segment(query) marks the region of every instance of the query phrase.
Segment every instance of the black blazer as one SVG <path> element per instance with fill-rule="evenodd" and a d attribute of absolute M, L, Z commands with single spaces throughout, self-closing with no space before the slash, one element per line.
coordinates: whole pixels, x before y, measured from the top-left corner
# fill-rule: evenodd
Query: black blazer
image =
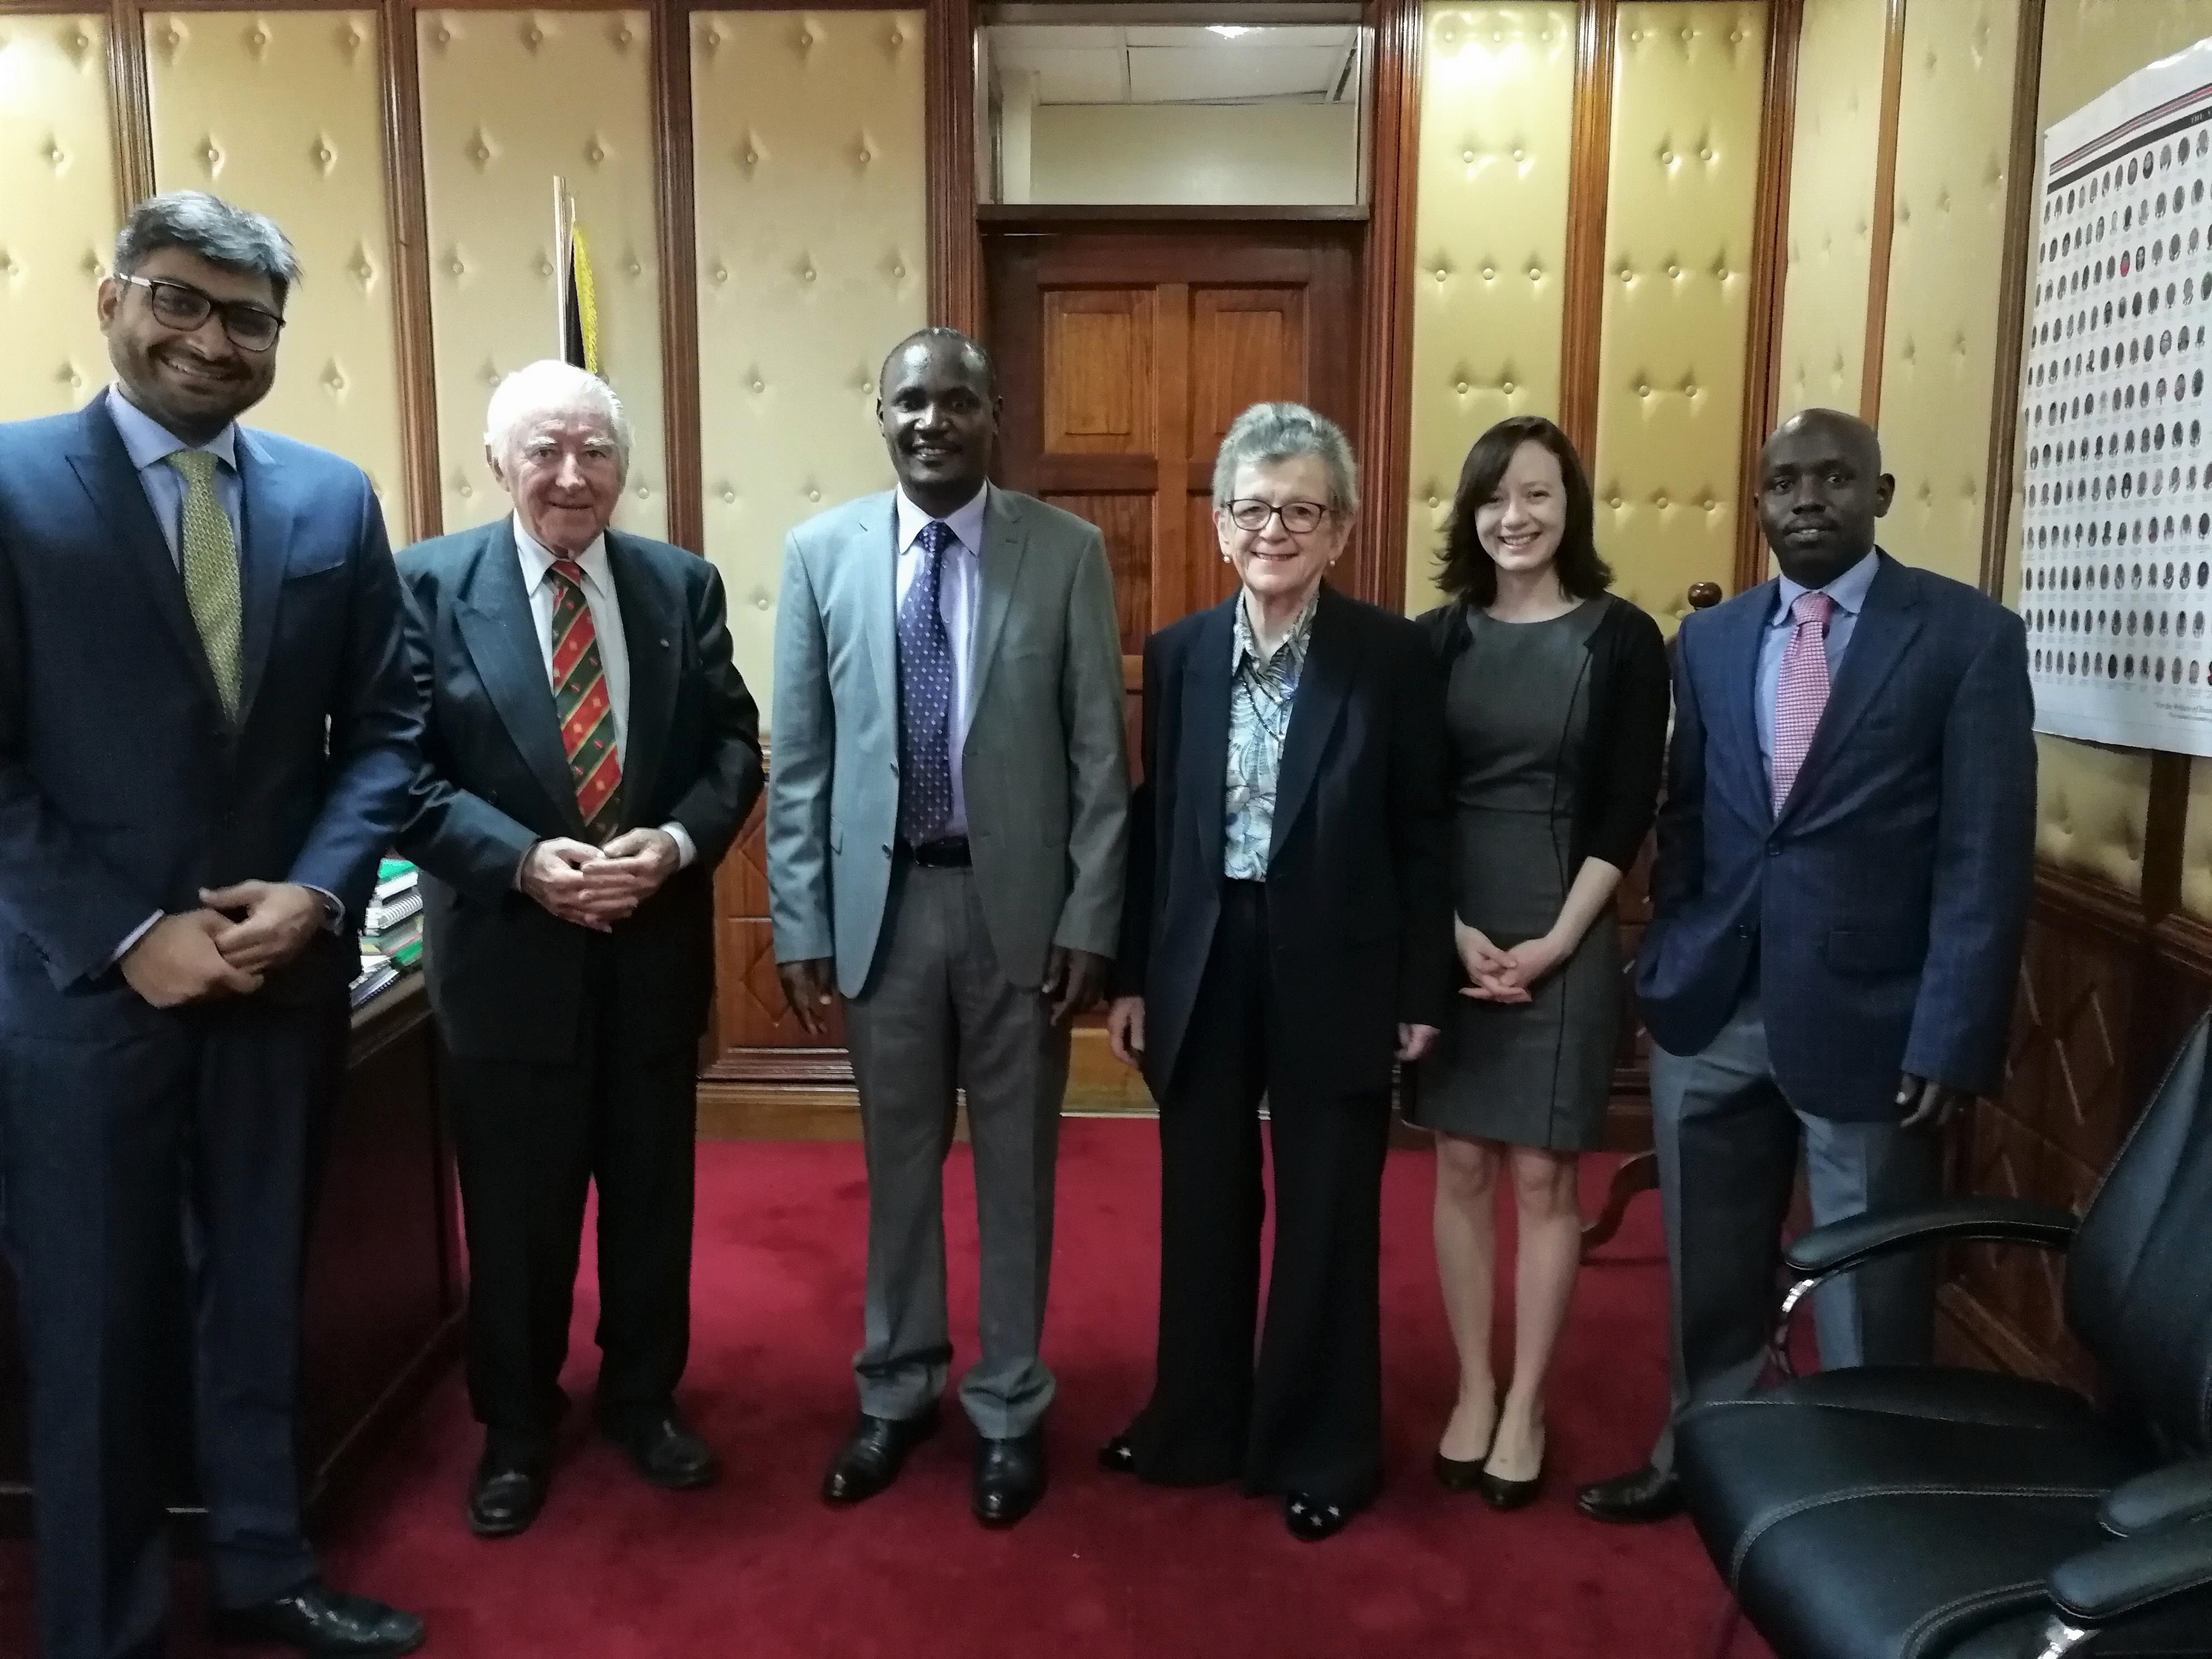
<path fill-rule="evenodd" d="M 1434 661 L 1414 623 L 1323 586 L 1281 761 L 1267 884 L 1277 999 L 1285 1048 L 1273 1059 L 1321 1090 L 1348 1093 L 1389 1086 L 1399 1022 L 1441 1025 L 1453 994 L 1448 884 L 1449 811 Z M 1146 998 L 1145 1073 L 1156 1097 L 1166 1094 L 1212 943 L 1222 888 L 1235 597 L 1154 634 L 1144 652 L 1143 779 L 1132 802 L 1130 866 L 1116 977 L 1117 993 Z"/>
<path fill-rule="evenodd" d="M 275 434 L 240 428 L 235 445 L 242 489 L 242 704 L 235 726 L 225 717 L 178 569 L 102 395 L 72 414 L 0 426 L 0 1026 L 51 1037 L 169 1030 L 178 1016 L 149 1009 L 112 966 L 116 946 L 157 910 L 191 910 L 199 890 L 251 878 L 307 884 L 336 895 L 356 918 L 368 900 L 378 859 L 404 818 L 420 726 L 401 656 L 399 601 L 380 514 L 365 474 L 337 456 Z M 262 1000 L 334 1005 L 358 960 L 349 940 L 332 932 L 268 981 Z"/>
<path fill-rule="evenodd" d="M 1670 670 L 1664 641 L 1656 623 L 1639 607 L 1613 594 L 1601 594 L 1591 602 L 1606 606 L 1606 613 L 1588 639 L 1590 696 L 1581 774 L 1585 784 L 1571 836 L 1568 875 L 1571 881 L 1586 858 L 1595 857 L 1626 872 L 1633 866 L 1655 820 L 1664 763 L 1671 700 Z M 1418 619 L 1438 663 L 1440 696 L 1470 639 L 1464 602 L 1455 600 L 1426 612 Z"/>
<path fill-rule="evenodd" d="M 514 885 L 522 856 L 539 839 L 584 836 L 509 518 L 414 546 L 399 555 L 410 665 L 427 715 L 422 767 L 401 850 L 424 871 L 428 989 L 447 1042 L 457 1054 L 482 1059 L 558 1060 L 574 1057 L 590 932 L 555 918 Z M 682 823 L 698 855 L 608 937 L 618 955 L 617 1019 L 638 1043 L 684 1048 L 704 1030 L 714 985 L 712 876 L 763 787 L 757 709 L 732 661 L 721 578 L 709 562 L 665 544 L 611 531 L 605 539 L 629 663 L 622 828 Z"/>

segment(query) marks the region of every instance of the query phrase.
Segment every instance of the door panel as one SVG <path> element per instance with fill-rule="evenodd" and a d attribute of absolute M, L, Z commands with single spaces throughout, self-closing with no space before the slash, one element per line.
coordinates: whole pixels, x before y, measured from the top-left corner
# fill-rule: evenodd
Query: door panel
<path fill-rule="evenodd" d="M 1356 394 L 1350 348 L 1355 333 L 1354 234 L 1342 228 L 1273 226 L 1194 234 L 1187 230 L 994 236 L 987 246 L 992 324 L 1005 405 L 1000 473 L 1006 486 L 1035 494 L 1100 526 L 1112 563 L 1129 693 L 1138 697 L 1142 643 L 1151 632 L 1234 591 L 1234 575 L 1220 558 L 1211 515 L 1212 475 L 1221 439 L 1237 416 L 1255 402 L 1279 398 L 1305 402 L 1349 428 Z"/>

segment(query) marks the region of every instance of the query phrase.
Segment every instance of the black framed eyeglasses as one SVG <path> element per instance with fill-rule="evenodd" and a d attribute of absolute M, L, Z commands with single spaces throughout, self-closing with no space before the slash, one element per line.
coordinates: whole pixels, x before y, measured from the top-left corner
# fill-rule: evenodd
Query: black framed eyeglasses
<path fill-rule="evenodd" d="M 275 348 L 286 319 L 263 307 L 246 301 L 222 301 L 190 285 L 178 282 L 118 274 L 118 282 L 145 288 L 155 319 L 168 327 L 186 331 L 202 326 L 211 313 L 220 313 L 225 336 L 240 349 L 261 354 Z"/>
<path fill-rule="evenodd" d="M 1277 504 L 1255 498 L 1243 498 L 1231 501 L 1225 509 L 1232 523 L 1240 530 L 1253 532 L 1263 532 L 1272 519 L 1279 517 L 1285 532 L 1296 537 L 1311 533 L 1328 517 L 1330 509 L 1323 504 L 1302 500 Z"/>

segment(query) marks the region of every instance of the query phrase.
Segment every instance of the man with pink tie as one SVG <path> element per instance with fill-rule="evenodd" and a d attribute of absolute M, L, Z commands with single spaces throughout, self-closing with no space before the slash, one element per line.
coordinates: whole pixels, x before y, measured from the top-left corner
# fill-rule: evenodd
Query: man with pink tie
<path fill-rule="evenodd" d="M 1874 431 L 1851 416 L 1814 409 L 1785 422 L 1762 453 L 1757 509 L 1781 575 L 1683 623 L 1678 640 L 1675 728 L 1652 882 L 1654 914 L 1638 963 L 1637 988 L 1653 1045 L 1651 1094 L 1672 1279 L 1672 1407 L 1748 1391 L 1757 1378 L 1775 1303 L 1778 1243 L 1802 1140 L 1815 1224 L 1930 1199 L 1940 1181 L 1941 1131 L 1961 1103 L 1998 1086 L 2033 877 L 2035 754 L 2024 632 L 2020 618 L 1970 586 L 1893 561 L 1874 541 L 1893 492 Z M 1924 1255 L 1896 1259 L 1831 1281 L 1814 1298 L 1824 1364 L 1926 1363 L 1932 1338 L 1933 1266 Z M 1678 1509 L 1670 1420 L 1646 1467 L 1583 1490 L 1583 1512 L 1613 1522 L 1657 1520 Z"/>

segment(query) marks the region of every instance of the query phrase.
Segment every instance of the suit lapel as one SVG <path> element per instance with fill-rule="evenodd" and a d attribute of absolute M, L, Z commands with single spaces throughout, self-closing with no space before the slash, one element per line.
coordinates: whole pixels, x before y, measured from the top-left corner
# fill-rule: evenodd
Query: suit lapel
<path fill-rule="evenodd" d="M 191 617 L 179 567 L 145 495 L 144 487 L 103 404 L 104 393 L 81 411 L 79 433 L 69 458 L 74 473 L 118 545 L 124 549 L 202 692 L 211 705 L 220 709 L 221 702 L 197 627 Z"/>
<path fill-rule="evenodd" d="M 669 591 L 648 562 L 611 530 L 606 535 L 608 561 L 621 613 L 629 668 L 628 705 L 623 757 L 623 816 L 629 825 L 640 822 L 651 800 L 665 753 L 677 695 L 677 633 L 683 624 L 681 596 Z"/>
<path fill-rule="evenodd" d="M 1780 817 L 1786 820 L 1815 792 L 1838 748 L 1861 723 L 1875 696 L 1889 681 L 1921 626 L 1917 594 L 1909 574 L 1882 554 L 1811 744 Z"/>
<path fill-rule="evenodd" d="M 979 556 L 981 580 L 969 679 L 968 716 L 971 725 L 987 685 L 1026 548 L 1027 532 L 1018 506 L 1002 492 L 993 490 L 988 501 L 983 546 Z"/>
<path fill-rule="evenodd" d="M 560 734 L 556 712 L 523 580 L 510 519 L 502 518 L 487 527 L 477 548 L 464 594 L 454 608 L 462 635 L 478 675 L 512 739 L 572 836 L 581 838 L 585 831 Z"/>
<path fill-rule="evenodd" d="M 842 556 L 854 562 L 859 589 L 861 634 L 876 676 L 881 706 L 889 712 L 893 730 L 897 730 L 899 714 L 896 619 L 897 557 L 895 498 L 888 493 L 865 501 Z"/>
<path fill-rule="evenodd" d="M 1757 723 L 1760 651 L 1767 621 L 1773 605 L 1776 584 L 1771 580 L 1750 591 L 1745 600 L 1726 613 L 1717 614 L 1711 625 L 1719 684 L 1731 689 L 1717 712 L 1719 739 L 1709 746 L 1709 754 L 1737 756 L 1741 764 L 1735 786 L 1757 806 L 1760 823 L 1772 818 L 1771 779 L 1761 757 Z"/>
<path fill-rule="evenodd" d="M 1270 859 L 1279 851 L 1313 788 L 1324 747 L 1340 714 L 1349 682 L 1354 644 L 1346 628 L 1341 603 L 1332 589 L 1323 584 L 1281 754 L 1271 835 Z"/>
<path fill-rule="evenodd" d="M 242 602 L 240 726 L 245 726 L 270 653 L 298 508 L 282 469 L 264 447 L 240 427 L 234 438 L 242 487 L 240 583 Z"/>
<path fill-rule="evenodd" d="M 1200 869 L 1216 882 L 1223 871 L 1233 627 L 1232 606 L 1240 600 L 1236 597 L 1208 611 L 1184 665 L 1183 708 L 1187 711 L 1181 786 L 1196 839 Z"/>

